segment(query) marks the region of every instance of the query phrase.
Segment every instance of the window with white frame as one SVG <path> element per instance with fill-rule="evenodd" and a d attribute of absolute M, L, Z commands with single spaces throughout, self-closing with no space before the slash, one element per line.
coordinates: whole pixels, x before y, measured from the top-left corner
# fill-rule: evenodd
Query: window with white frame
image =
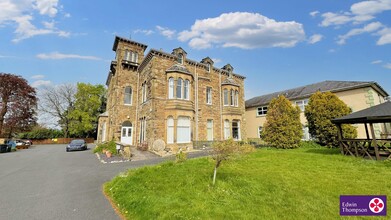
<path fill-rule="evenodd" d="M 234 98 L 235 94 L 233 89 L 231 89 L 230 92 L 230 105 L 233 106 L 234 106 Z"/>
<path fill-rule="evenodd" d="M 262 138 L 262 126 L 259 126 L 258 129 L 258 137 L 261 138 Z"/>
<path fill-rule="evenodd" d="M 232 136 L 234 140 L 239 140 L 241 139 L 240 132 L 240 121 L 236 120 L 235 120 L 233 121 L 232 122 Z"/>
<path fill-rule="evenodd" d="M 140 119 L 140 134 L 139 143 L 141 143 L 145 142 L 146 138 L 146 118 L 144 117 Z"/>
<path fill-rule="evenodd" d="M 126 49 L 125 51 L 124 58 L 125 61 L 130 61 L 131 59 L 131 51 L 130 51 Z"/>
<path fill-rule="evenodd" d="M 212 104 L 212 89 L 211 87 L 207 87 L 206 90 L 206 103 L 208 104 Z"/>
<path fill-rule="evenodd" d="M 138 57 L 138 53 L 136 52 L 132 52 L 131 61 L 132 62 L 137 63 Z"/>
<path fill-rule="evenodd" d="M 147 84 L 145 81 L 142 85 L 142 102 L 143 102 L 147 101 Z"/>
<path fill-rule="evenodd" d="M 179 78 L 177 81 L 176 93 L 176 97 L 179 99 L 182 99 L 182 86 L 183 82 L 182 78 Z"/>
<path fill-rule="evenodd" d="M 167 144 L 175 143 L 174 142 L 174 121 L 173 117 L 169 116 L 171 117 L 168 117 L 167 122 Z"/>
<path fill-rule="evenodd" d="M 228 119 L 227 118 L 224 122 L 224 139 L 226 140 L 230 138 L 230 124 Z"/>
<path fill-rule="evenodd" d="M 184 94 L 183 98 L 186 100 L 189 100 L 189 80 L 184 80 L 184 87 L 183 96 Z"/>
<path fill-rule="evenodd" d="M 257 116 L 263 116 L 267 114 L 268 107 L 266 106 L 261 106 L 263 107 L 258 107 L 257 110 Z"/>
<path fill-rule="evenodd" d="M 177 143 L 190 143 L 191 141 L 191 137 L 190 139 L 191 134 L 190 125 L 190 119 L 189 117 L 179 116 L 177 122 Z"/>
<path fill-rule="evenodd" d="M 208 119 L 207 122 L 207 140 L 209 141 L 213 141 L 213 121 L 212 119 Z"/>
<path fill-rule="evenodd" d="M 235 106 L 238 107 L 239 99 L 239 91 L 236 90 L 235 93 Z"/>
<path fill-rule="evenodd" d="M 308 104 L 308 99 L 303 100 L 295 101 L 295 103 L 298 107 L 299 105 L 300 110 L 303 111 L 305 110 L 305 106 L 309 105 Z"/>
<path fill-rule="evenodd" d="M 228 106 L 229 105 L 228 101 L 229 102 L 228 94 L 228 90 L 226 89 L 224 89 L 223 92 L 224 106 Z"/>
<path fill-rule="evenodd" d="M 130 86 L 126 86 L 128 87 L 125 87 L 125 91 L 123 92 L 125 92 L 124 97 L 124 104 L 129 105 L 133 104 L 132 103 L 132 88 Z"/>
<path fill-rule="evenodd" d="M 169 99 L 174 99 L 174 78 L 170 77 L 168 83 L 169 81 L 169 89 L 168 93 Z"/>

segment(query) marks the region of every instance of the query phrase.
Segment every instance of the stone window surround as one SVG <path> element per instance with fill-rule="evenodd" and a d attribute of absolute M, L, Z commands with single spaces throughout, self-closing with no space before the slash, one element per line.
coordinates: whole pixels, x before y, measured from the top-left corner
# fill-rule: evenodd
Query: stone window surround
<path fill-rule="evenodd" d="M 138 59 L 138 53 L 129 49 L 125 49 L 124 52 L 124 56 L 123 60 L 125 61 L 134 62 L 132 63 L 137 63 Z"/>
<path fill-rule="evenodd" d="M 238 89 L 237 88 L 229 87 L 225 87 L 222 92 L 222 96 L 223 106 L 239 107 L 239 95 L 240 93 Z M 227 104 L 225 101 L 225 91 L 227 91 Z"/>
<path fill-rule="evenodd" d="M 132 106 L 133 98 L 133 90 L 131 86 L 125 86 L 124 91 L 124 105 L 131 106 Z M 128 97 L 130 101 L 129 103 L 126 102 L 127 98 L 127 91 L 126 93 L 127 88 L 130 88 L 130 93 L 129 91 L 130 97 Z"/>
<path fill-rule="evenodd" d="M 190 101 L 191 99 L 192 92 L 191 90 L 192 84 L 192 80 L 191 76 L 188 76 L 184 74 L 167 74 L 167 98 L 173 100 L 171 99 Z M 181 98 L 177 98 L 177 83 L 179 79 L 183 79 L 182 80 Z M 187 79 L 188 83 L 187 99 L 184 98 L 185 81 L 186 81 Z M 171 88 L 170 85 L 170 79 L 172 78 L 174 82 L 173 88 L 173 91 L 170 91 Z M 172 96 L 171 98 L 170 96 L 170 92 L 171 92 Z"/>
<path fill-rule="evenodd" d="M 192 137 L 194 122 L 190 116 L 185 114 L 181 114 L 177 115 L 169 115 L 166 119 L 166 143 L 167 145 L 176 144 L 188 144 L 192 142 Z M 189 119 L 190 127 L 189 125 L 190 129 L 189 138 L 190 138 L 189 142 L 182 142 L 178 143 L 178 137 L 177 139 L 178 131 L 178 120 L 180 117 L 187 118 Z M 168 120 L 172 120 L 173 124 L 173 136 L 172 138 L 173 142 L 168 142 L 169 138 L 168 135 L 169 135 L 168 131 L 168 127 L 172 125 L 169 125 L 170 121 Z"/>
<path fill-rule="evenodd" d="M 213 88 L 211 86 L 207 86 L 206 89 L 206 104 L 208 105 L 212 105 L 213 101 L 212 102 L 213 98 Z"/>

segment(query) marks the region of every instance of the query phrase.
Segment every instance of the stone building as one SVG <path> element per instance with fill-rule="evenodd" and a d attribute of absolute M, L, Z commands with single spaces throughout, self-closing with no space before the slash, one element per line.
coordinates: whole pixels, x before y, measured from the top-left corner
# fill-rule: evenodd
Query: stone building
<path fill-rule="evenodd" d="M 346 81 L 324 81 L 321 82 L 269 94 L 258 96 L 250 99 L 246 101 L 246 112 L 245 117 L 247 122 L 246 125 L 246 129 L 248 133 L 248 138 L 260 138 L 260 134 L 263 126 L 266 121 L 266 118 L 268 105 L 273 98 L 283 95 L 289 99 L 294 105 L 298 105 L 301 110 L 300 118 L 303 128 L 303 140 L 309 140 L 310 136 L 304 112 L 306 106 L 311 95 L 318 91 L 324 92 L 329 91 L 333 93 L 349 106 L 352 110 L 354 112 L 385 102 L 386 98 L 389 94 L 376 82 Z M 376 136 L 380 137 L 384 133 L 389 131 L 388 126 L 383 124 L 375 124 L 375 130 Z M 353 125 L 357 127 L 358 134 L 358 138 L 366 138 L 366 133 L 363 125 Z"/>
<path fill-rule="evenodd" d="M 176 152 L 180 149 L 191 149 L 196 142 L 203 141 L 211 141 L 232 138 L 239 140 L 246 138 L 244 117 L 245 111 L 244 88 L 244 77 L 233 72 L 233 67 L 228 64 L 221 68 L 214 67 L 214 63 L 208 56 L 199 62 L 188 59 L 186 51 L 179 47 L 168 53 L 158 50 L 152 49 L 144 56 L 147 45 L 120 37 L 115 37 L 113 49 L 116 55 L 115 60 L 111 62 L 110 69 L 106 83 L 108 90 L 106 112 L 100 115 L 97 141 L 102 142 L 112 140 L 119 141 L 125 144 L 146 147 L 161 154 L 168 152 Z"/>

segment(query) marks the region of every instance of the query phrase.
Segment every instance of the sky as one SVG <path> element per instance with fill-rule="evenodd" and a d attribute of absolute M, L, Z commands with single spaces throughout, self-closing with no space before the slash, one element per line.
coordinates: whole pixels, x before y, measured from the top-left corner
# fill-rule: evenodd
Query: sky
<path fill-rule="evenodd" d="M 198 61 L 208 56 L 215 61 L 214 67 L 222 67 L 228 63 L 232 64 L 235 73 L 245 76 L 245 93 L 246 99 L 265 94 L 327 80 L 376 81 L 391 95 L 391 0 L 354 1 L 350 0 L 326 0 L 320 1 L 306 0 L 284 1 L 248 0 L 244 1 L 230 0 L 199 1 L 153 0 L 138 1 L 133 0 L 89 1 L 35 0 L 0 0 L 0 72 L 17 74 L 28 80 L 31 85 L 39 89 L 45 86 L 81 82 L 96 84 L 105 84 L 110 63 L 115 57 L 112 47 L 116 35 L 128 38 L 147 45 L 149 49 L 161 49 L 170 53 L 174 48 L 181 47 L 186 51 L 188 58 Z"/>

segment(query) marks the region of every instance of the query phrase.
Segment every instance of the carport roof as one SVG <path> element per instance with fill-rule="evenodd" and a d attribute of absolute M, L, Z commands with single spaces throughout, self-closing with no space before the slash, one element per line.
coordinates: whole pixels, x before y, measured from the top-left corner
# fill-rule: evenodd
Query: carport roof
<path fill-rule="evenodd" d="M 331 120 L 333 123 L 338 124 L 345 124 L 366 123 L 378 123 L 391 122 L 391 101 L 390 101 L 365 109 L 361 110 L 339 118 Z"/>

